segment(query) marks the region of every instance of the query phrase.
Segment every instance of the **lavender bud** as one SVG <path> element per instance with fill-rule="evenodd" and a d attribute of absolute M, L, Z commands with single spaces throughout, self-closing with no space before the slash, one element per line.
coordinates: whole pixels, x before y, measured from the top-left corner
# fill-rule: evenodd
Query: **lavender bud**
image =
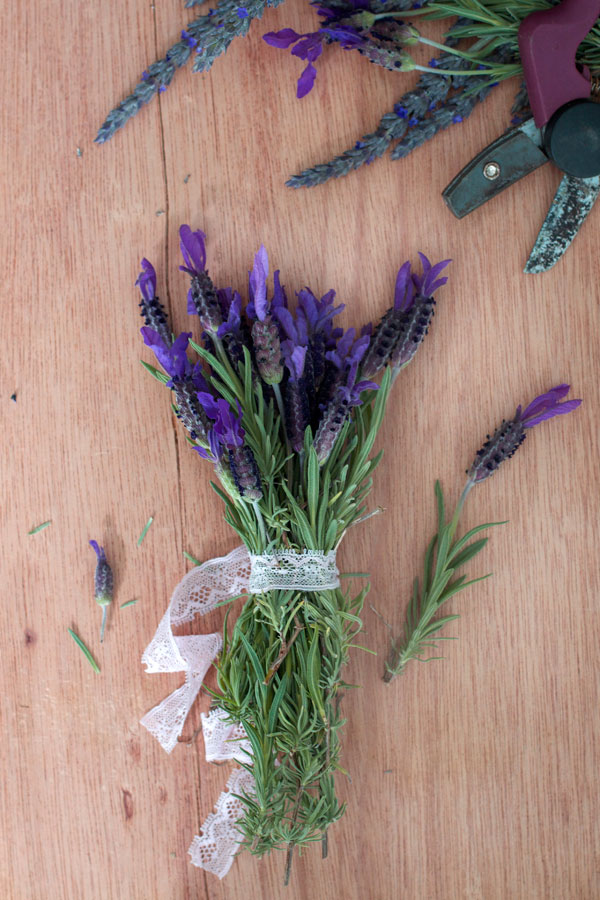
<path fill-rule="evenodd" d="M 365 356 L 361 370 L 362 376 L 370 378 L 377 374 L 386 364 L 402 333 L 401 328 L 404 321 L 404 313 L 392 307 L 385 313 L 377 327 Z"/>
<path fill-rule="evenodd" d="M 201 271 L 192 278 L 189 297 L 204 329 L 208 332 L 216 333 L 223 320 L 222 311 L 216 291 L 210 278 L 206 271 Z"/>
<path fill-rule="evenodd" d="M 298 380 L 289 380 L 286 386 L 285 403 L 286 427 L 291 445 L 296 452 L 300 452 L 304 445 L 304 432 L 309 423 L 310 411 L 305 382 L 303 378 Z"/>
<path fill-rule="evenodd" d="M 337 438 L 348 416 L 350 409 L 350 402 L 338 393 L 325 410 L 314 439 L 314 447 L 319 463 L 324 463 L 330 454 Z"/>
<path fill-rule="evenodd" d="M 471 467 L 467 474 L 471 482 L 476 483 L 484 480 L 492 475 L 503 461 L 513 456 L 516 451 L 525 439 L 526 435 L 525 427 L 520 417 L 505 422 L 495 431 L 492 437 L 487 439 L 482 448 L 478 451 Z"/>
<path fill-rule="evenodd" d="M 259 373 L 266 384 L 277 384 L 281 382 L 283 375 L 283 368 L 281 347 L 278 327 L 269 315 L 264 321 L 257 319 L 252 326 L 252 339 Z"/>
<path fill-rule="evenodd" d="M 251 449 L 243 443 L 241 446 L 231 446 L 227 449 L 231 474 L 240 495 L 254 501 L 262 498 L 263 494 L 259 470 L 254 456 Z"/>
<path fill-rule="evenodd" d="M 100 637 L 100 641 L 103 642 L 105 628 L 107 616 L 107 608 L 112 603 L 113 597 L 113 575 L 112 570 L 106 559 L 104 548 L 99 546 L 95 540 L 89 541 L 97 556 L 97 562 L 95 572 L 94 584 L 95 588 L 94 595 L 95 600 L 103 610 Z"/>
<path fill-rule="evenodd" d="M 435 300 L 431 297 L 425 297 L 417 295 L 411 308 L 404 313 L 402 322 L 399 326 L 399 336 L 396 344 L 390 356 L 390 363 L 393 369 L 398 370 L 411 361 L 428 332 L 429 325 L 434 313 Z"/>
<path fill-rule="evenodd" d="M 196 387 L 190 379 L 182 379 L 173 381 L 173 388 L 176 400 L 177 410 L 176 414 L 195 442 L 197 440 L 208 447 L 207 431 L 212 425 L 198 399 Z"/>

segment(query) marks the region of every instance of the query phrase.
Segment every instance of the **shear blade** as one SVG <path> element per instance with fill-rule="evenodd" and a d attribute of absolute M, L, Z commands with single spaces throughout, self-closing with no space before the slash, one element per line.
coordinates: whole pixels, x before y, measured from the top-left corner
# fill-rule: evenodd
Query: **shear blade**
<path fill-rule="evenodd" d="M 591 210 L 600 192 L 600 176 L 595 176 L 585 179 L 565 175 L 558 188 L 548 213 L 539 233 L 524 270 L 527 273 L 534 274 L 548 271 L 564 254 Z"/>

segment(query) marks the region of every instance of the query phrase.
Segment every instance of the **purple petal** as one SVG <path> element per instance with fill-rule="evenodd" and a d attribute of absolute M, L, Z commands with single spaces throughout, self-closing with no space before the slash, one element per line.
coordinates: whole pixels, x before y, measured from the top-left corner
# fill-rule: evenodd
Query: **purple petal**
<path fill-rule="evenodd" d="M 575 399 L 559 404 L 557 404 L 542 411 L 533 417 L 523 421 L 523 426 L 529 428 L 557 415 L 568 413 L 581 405 L 581 399 Z"/>
<path fill-rule="evenodd" d="M 352 362 L 360 362 L 368 347 L 370 342 L 370 336 L 368 335 L 363 335 L 357 339 L 350 353 L 350 358 Z"/>
<path fill-rule="evenodd" d="M 96 540 L 90 540 L 89 543 L 94 550 L 99 560 L 103 560 L 106 558 L 104 548 L 99 546 Z"/>
<path fill-rule="evenodd" d="M 368 380 L 364 380 L 357 383 L 355 386 L 354 390 L 359 393 L 366 390 L 379 390 L 379 385 L 372 381 Z"/>
<path fill-rule="evenodd" d="M 314 32 L 302 36 L 302 38 L 290 53 L 295 56 L 309 62 L 314 62 L 321 54 L 323 49 L 322 38 L 319 32 Z"/>
<path fill-rule="evenodd" d="M 406 261 L 401 267 L 398 272 L 396 281 L 394 299 L 394 309 L 401 311 L 408 310 L 412 304 L 414 293 L 414 287 L 411 277 L 411 266 L 410 261 Z"/>
<path fill-rule="evenodd" d="M 250 275 L 250 283 L 251 295 L 254 306 L 255 313 L 259 320 L 264 321 L 268 312 L 267 293 L 267 289 L 266 284 L 269 271 L 268 254 L 263 244 L 255 255 L 253 269 Z"/>
<path fill-rule="evenodd" d="M 189 225 L 182 225 L 179 231 L 181 252 L 186 266 L 181 268 L 193 274 L 198 274 L 204 270 L 206 264 L 205 235 L 201 230 L 193 231 Z"/>
<path fill-rule="evenodd" d="M 312 90 L 317 72 L 316 68 L 310 62 L 303 71 L 297 83 L 297 98 L 300 99 L 307 95 Z"/>
<path fill-rule="evenodd" d="M 523 420 L 537 413 L 547 406 L 552 404 L 566 395 L 570 389 L 570 385 L 561 384 L 537 397 L 527 406 L 522 415 Z"/>
<path fill-rule="evenodd" d="M 419 252 L 420 257 L 423 265 L 423 275 L 414 277 L 414 281 L 417 288 L 422 295 L 429 298 L 436 290 L 447 282 L 447 277 L 441 278 L 437 277 L 440 273 L 452 260 L 448 259 L 442 261 L 432 266 L 429 260 L 423 253 Z"/>
<path fill-rule="evenodd" d="M 202 391 L 203 392 L 210 393 L 210 388 L 204 376 L 201 363 L 197 362 L 194 366 L 191 375 L 192 382 L 196 391 L 198 392 Z"/>
<path fill-rule="evenodd" d="M 199 391 L 197 394 L 198 399 L 204 410 L 211 419 L 216 420 L 219 415 L 218 401 L 210 393 L 203 391 Z"/>
<path fill-rule="evenodd" d="M 274 273 L 274 293 L 272 303 L 271 302 L 272 309 L 279 307 L 287 308 L 287 299 L 284 288 L 280 283 L 280 271 L 277 269 Z"/>
<path fill-rule="evenodd" d="M 142 271 L 134 284 L 139 285 L 142 296 L 148 303 L 155 298 L 156 291 L 156 275 L 155 270 L 151 263 L 145 257 L 141 261 Z"/>
<path fill-rule="evenodd" d="M 194 302 L 191 288 L 190 288 L 187 295 L 187 311 L 188 315 L 198 315 L 197 310 Z"/>
<path fill-rule="evenodd" d="M 295 377 L 297 379 L 301 378 L 303 374 L 307 349 L 306 347 L 295 347 L 290 356 L 290 360 L 294 371 Z"/>
<path fill-rule="evenodd" d="M 288 338 L 297 344 L 297 332 L 293 317 L 289 310 L 284 307 L 278 307 L 274 309 L 274 313 Z"/>
<path fill-rule="evenodd" d="M 299 34 L 290 28 L 285 28 L 279 31 L 266 33 L 262 39 L 268 44 L 274 47 L 286 49 L 293 43 L 294 43 L 304 36 Z"/>

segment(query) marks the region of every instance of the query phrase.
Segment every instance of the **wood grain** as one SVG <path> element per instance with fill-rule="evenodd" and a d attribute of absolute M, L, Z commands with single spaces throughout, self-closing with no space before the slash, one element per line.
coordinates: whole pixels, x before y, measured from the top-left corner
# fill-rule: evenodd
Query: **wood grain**
<path fill-rule="evenodd" d="M 341 150 L 372 128 L 409 82 L 370 66 L 353 54 L 330 51 L 320 63 L 316 90 L 300 103 L 293 98 L 299 62 L 262 44 L 260 33 L 287 25 L 310 31 L 315 15 L 299 0 L 270 13 L 204 77 L 180 71 L 171 88 L 103 148 L 91 142 L 109 107 L 177 34 L 186 16 L 178 0 L 95 4 L 30 2 L 4 5 L 6 87 L 1 115 L 3 161 L 1 418 L 5 444 L 2 472 L 2 787 L 0 896 L 14 900 L 152 900 L 344 897 L 374 900 L 589 900 L 600 896 L 598 812 L 598 442 L 599 398 L 598 211 L 593 212 L 567 257 L 548 275 L 528 277 L 520 273 L 558 179 L 548 166 L 461 223 L 447 213 L 439 192 L 462 165 L 503 129 L 512 86 L 500 88 L 473 116 L 399 164 L 384 160 L 316 190 L 293 192 L 283 187 L 286 176 Z M 314 847 L 296 862 L 288 891 L 281 887 L 283 860 L 241 857 L 223 883 L 190 865 L 185 850 L 225 783 L 226 770 L 204 764 L 201 744 L 179 747 L 169 758 L 139 724 L 141 715 L 180 683 L 180 676 L 145 676 L 139 659 L 186 564 L 184 548 L 205 559 L 236 545 L 208 488 L 209 472 L 186 447 L 172 419 L 165 393 L 142 371 L 135 278 L 142 254 L 155 262 L 178 329 L 185 325 L 185 279 L 177 271 L 177 230 L 183 221 L 208 231 L 211 272 L 218 282 L 243 285 L 254 252 L 262 240 L 288 286 L 335 287 L 347 307 L 345 322 L 360 324 L 389 306 L 397 266 L 418 250 L 455 259 L 427 345 L 398 383 L 381 440 L 387 451 L 372 499 L 387 511 L 344 541 L 341 564 L 373 572 L 371 600 L 397 626 L 434 522 L 433 479 L 456 498 L 467 466 L 486 431 L 541 390 L 566 379 L 585 403 L 577 413 L 537 428 L 514 460 L 469 498 L 464 525 L 506 517 L 474 569 L 496 573 L 452 605 L 462 613 L 444 661 L 413 667 L 389 688 L 381 682 L 382 661 L 356 652 L 347 678 L 364 686 L 347 699 L 344 761 L 353 782 L 339 781 L 348 814 L 331 832 L 328 861 Z M 132 609 L 112 609 L 105 644 L 98 644 L 100 614 L 92 599 L 93 554 L 88 539 L 102 541 L 115 567 L 118 604 L 139 596 Z M 95 676 L 66 631 L 73 626 L 95 651 L 103 672 Z M 387 638 L 384 625 L 367 610 L 365 643 L 382 653 Z M 140 549 L 135 543 L 150 514 L 155 519 Z M 53 525 L 33 537 L 27 530 L 48 518 Z M 207 698 L 203 698 L 185 730 L 190 735 Z"/>

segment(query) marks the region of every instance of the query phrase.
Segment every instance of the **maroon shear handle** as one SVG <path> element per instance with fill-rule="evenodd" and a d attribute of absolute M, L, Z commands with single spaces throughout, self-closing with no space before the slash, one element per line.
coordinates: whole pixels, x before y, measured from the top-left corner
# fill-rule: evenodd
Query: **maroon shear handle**
<path fill-rule="evenodd" d="M 580 72 L 575 63 L 576 50 L 600 15 L 600 0 L 564 0 L 557 6 L 548 10 L 534 12 L 524 19 L 519 29 L 518 40 L 528 94 L 536 127 L 542 128 L 558 108 L 574 100 L 590 98 L 590 75 L 586 67 Z"/>

